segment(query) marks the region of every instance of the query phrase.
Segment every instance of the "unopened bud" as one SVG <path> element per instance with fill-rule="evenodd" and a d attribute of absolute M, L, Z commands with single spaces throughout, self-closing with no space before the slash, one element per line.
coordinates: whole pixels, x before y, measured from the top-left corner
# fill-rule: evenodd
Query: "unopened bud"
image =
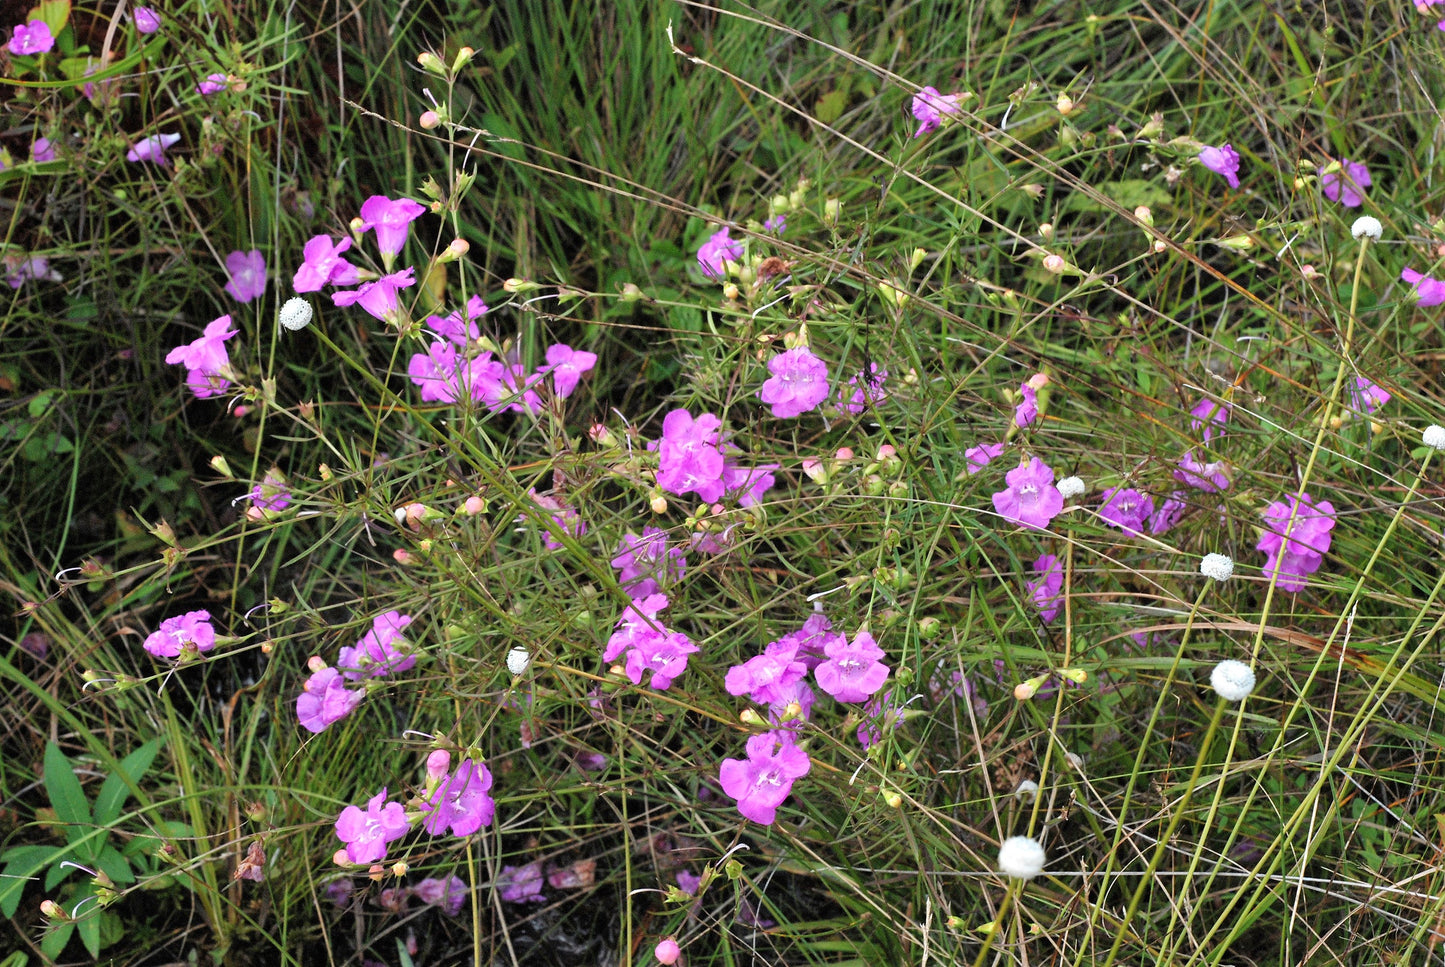
<path fill-rule="evenodd" d="M 458 50 L 451 67 L 453 73 L 459 72 L 470 63 L 476 53 L 473 48 L 469 46 L 464 46 Z"/>
<path fill-rule="evenodd" d="M 1042 267 L 1047 271 L 1053 274 L 1061 274 L 1067 269 L 1068 265 L 1067 261 L 1061 256 L 1056 254 L 1051 254 L 1044 257 L 1042 261 Z"/>
<path fill-rule="evenodd" d="M 523 279 L 517 278 L 510 278 L 504 281 L 503 286 L 504 291 L 513 294 L 523 294 L 536 291 L 541 288 L 540 284 Z"/>
<path fill-rule="evenodd" d="M 418 54 L 416 59 L 418 64 L 426 71 L 435 75 L 442 77 L 446 76 L 446 67 L 437 55 L 429 51 L 423 51 Z"/>
<path fill-rule="evenodd" d="M 668 508 L 668 503 L 665 497 L 660 494 L 655 494 L 650 501 L 650 508 L 654 514 L 665 514 Z"/>
<path fill-rule="evenodd" d="M 457 238 L 452 241 L 447 247 L 438 257 L 438 262 L 444 264 L 456 261 L 468 253 L 470 248 L 469 244 L 465 239 Z"/>
<path fill-rule="evenodd" d="M 836 226 L 841 214 L 841 200 L 834 198 L 826 200 L 824 211 L 824 223 L 830 226 Z"/>
<path fill-rule="evenodd" d="M 210 465 L 217 473 L 228 479 L 234 479 L 234 475 L 225 457 L 221 455 L 216 455 L 211 458 Z"/>
<path fill-rule="evenodd" d="M 424 130 L 432 130 L 440 126 L 442 122 L 439 113 L 433 110 L 427 110 L 420 115 L 418 123 Z"/>
<path fill-rule="evenodd" d="M 646 299 L 645 293 L 634 283 L 628 282 L 623 285 L 621 295 L 622 301 L 626 303 L 634 303 Z"/>
<path fill-rule="evenodd" d="M 1040 224 L 1038 230 L 1040 237 L 1046 240 L 1050 240 L 1054 238 L 1055 234 L 1055 227 L 1052 223 L 1047 222 Z"/>

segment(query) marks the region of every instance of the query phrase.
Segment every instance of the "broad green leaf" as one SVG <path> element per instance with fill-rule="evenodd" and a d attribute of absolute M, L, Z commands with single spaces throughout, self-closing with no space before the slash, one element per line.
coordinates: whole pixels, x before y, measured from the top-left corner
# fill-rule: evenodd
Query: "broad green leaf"
<path fill-rule="evenodd" d="M 51 961 L 58 961 L 74 932 L 76 925 L 74 921 L 58 924 L 47 932 L 41 944 L 41 952 Z"/>
<path fill-rule="evenodd" d="M 96 861 L 96 866 L 110 877 L 113 882 L 119 885 L 129 884 L 135 882 L 135 876 L 126 858 L 112 846 L 107 844 L 100 853 Z"/>
<path fill-rule="evenodd" d="M 64 847 L 40 845 L 16 847 L 6 851 L 3 857 L 7 863 L 0 875 L 0 913 L 9 918 L 15 915 L 25 888 L 30 879 L 48 866 L 65 851 Z"/>
<path fill-rule="evenodd" d="M 66 839 L 73 842 L 85 836 L 94 825 L 88 803 L 69 761 L 54 742 L 47 742 L 44 758 L 44 784 L 52 806 L 60 822 L 64 824 Z M 85 862 L 93 860 L 100 850 L 101 838 L 95 838 L 77 851 Z"/>
<path fill-rule="evenodd" d="M 94 821 L 99 826 L 108 827 L 116 821 L 132 787 L 137 786 L 151 765 L 163 740 L 162 736 L 157 737 L 126 756 L 119 764 L 119 769 L 105 779 L 97 795 L 93 811 Z"/>

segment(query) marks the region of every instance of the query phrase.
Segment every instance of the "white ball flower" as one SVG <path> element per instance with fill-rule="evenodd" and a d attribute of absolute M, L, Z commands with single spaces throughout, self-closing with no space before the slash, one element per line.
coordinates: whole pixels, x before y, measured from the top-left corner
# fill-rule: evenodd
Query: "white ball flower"
<path fill-rule="evenodd" d="M 1208 553 L 1202 558 L 1199 568 L 1201 574 L 1216 581 L 1221 582 L 1229 580 L 1233 573 L 1234 565 L 1232 559 L 1227 555 L 1216 553 Z"/>
<path fill-rule="evenodd" d="M 515 678 L 524 674 L 530 665 L 530 653 L 525 647 L 516 646 L 509 651 L 506 657 L 506 665 L 508 670 Z"/>
<path fill-rule="evenodd" d="M 1445 427 L 1438 425 L 1432 424 L 1425 429 L 1422 434 L 1422 442 L 1427 446 L 1437 450 L 1445 450 Z"/>
<path fill-rule="evenodd" d="M 1013 792 L 1013 796 L 1017 799 L 1023 802 L 1031 802 L 1038 797 L 1039 787 L 1035 781 L 1031 780 L 1021 780 Z"/>
<path fill-rule="evenodd" d="M 1027 836 L 1015 836 L 1004 840 L 1000 846 L 998 864 L 1000 871 L 1009 876 L 1021 879 L 1031 879 L 1043 871 L 1046 859 L 1044 848 L 1037 840 Z"/>
<path fill-rule="evenodd" d="M 304 299 L 300 297 L 293 297 L 283 304 L 279 313 L 279 319 L 280 325 L 289 331 L 299 331 L 309 325 L 313 316 L 313 310 L 310 304 Z"/>
<path fill-rule="evenodd" d="M 1251 693 L 1256 683 L 1255 674 L 1249 666 L 1237 660 L 1229 659 L 1217 663 L 1210 676 L 1211 685 L 1221 698 L 1229 702 L 1240 702 Z"/>
<path fill-rule="evenodd" d="M 1057 481 L 1056 488 L 1066 500 L 1084 494 L 1087 488 L 1083 480 L 1077 476 L 1069 476 Z"/>
<path fill-rule="evenodd" d="M 1379 240 L 1382 236 L 1382 226 L 1379 220 L 1372 216 L 1364 215 L 1356 219 L 1351 226 L 1351 235 L 1356 239 L 1367 236 L 1374 240 Z"/>

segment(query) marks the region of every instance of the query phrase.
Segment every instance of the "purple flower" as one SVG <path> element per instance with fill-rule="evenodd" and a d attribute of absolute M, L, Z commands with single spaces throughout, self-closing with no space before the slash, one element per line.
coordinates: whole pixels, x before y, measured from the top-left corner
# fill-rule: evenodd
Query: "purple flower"
<path fill-rule="evenodd" d="M 1329 501 L 1314 502 L 1307 492 L 1297 498 L 1292 494 L 1286 495 L 1285 500 L 1272 502 L 1263 514 L 1267 527 L 1259 538 L 1257 549 L 1267 553 L 1267 561 L 1263 573 L 1268 578 L 1278 573 L 1277 586 L 1284 591 L 1297 592 L 1304 589 L 1306 578 L 1319 569 L 1333 541 L 1331 532 L 1335 524 L 1335 509 Z M 1283 536 L 1289 530 L 1288 540 Z"/>
<path fill-rule="evenodd" d="M 230 279 L 224 290 L 240 303 L 247 303 L 264 295 L 267 279 L 265 259 L 260 251 L 253 249 L 248 252 L 234 251 L 226 257 L 226 266 Z"/>
<path fill-rule="evenodd" d="M 454 836 L 465 837 L 490 824 L 494 814 L 495 803 L 489 793 L 493 780 L 485 765 L 466 758 L 457 768 L 454 774 L 444 775 L 433 794 L 427 799 L 422 827 L 434 837 L 449 829 Z"/>
<path fill-rule="evenodd" d="M 247 516 L 257 520 L 267 515 L 277 513 L 285 509 L 291 503 L 291 492 L 286 480 L 278 469 L 272 468 L 265 475 L 261 483 L 256 484 L 248 494 L 251 504 Z"/>
<path fill-rule="evenodd" d="M 1176 491 L 1157 507 L 1149 519 L 1149 531 L 1151 535 L 1158 536 L 1170 530 L 1188 507 L 1182 498 L 1183 491 Z"/>
<path fill-rule="evenodd" d="M 427 211 L 426 207 L 416 201 L 405 198 L 393 200 L 380 195 L 372 195 L 362 205 L 360 211 L 362 232 L 375 229 L 378 245 L 385 265 L 389 268 L 395 257 L 403 248 L 408 236 L 411 222 Z"/>
<path fill-rule="evenodd" d="M 477 403 L 484 403 L 494 412 L 500 409 L 499 401 L 504 394 L 501 381 L 504 373 L 502 365 L 493 358 L 489 352 L 482 352 L 469 359 L 458 353 L 455 346 L 448 342 L 436 341 L 429 346 L 427 353 L 413 355 L 409 361 L 408 374 L 412 382 L 421 388 L 421 399 L 425 401 L 456 403 L 465 398 Z"/>
<path fill-rule="evenodd" d="M 352 804 L 343 810 L 335 824 L 337 837 L 346 844 L 345 852 L 349 862 L 361 864 L 375 863 L 384 858 L 389 843 L 403 836 L 410 830 L 404 807 L 399 802 L 385 802 L 387 789 L 383 788 L 377 795 L 369 800 L 365 811 Z"/>
<path fill-rule="evenodd" d="M 157 630 L 148 636 L 143 645 L 145 651 L 157 658 L 178 658 L 185 652 L 203 653 L 214 649 L 215 631 L 210 622 L 211 615 L 205 610 L 198 610 L 164 620 Z"/>
<path fill-rule="evenodd" d="M 701 882 L 701 877 L 686 870 L 679 870 L 676 874 L 676 880 L 679 890 L 683 893 L 690 896 L 696 895 Z"/>
<path fill-rule="evenodd" d="M 845 638 L 842 634 L 834 631 L 828 618 L 820 611 L 815 611 L 804 623 L 801 628 L 766 646 L 764 652 L 790 662 L 795 657 L 803 662 L 811 671 L 825 661 L 827 647 L 836 641 L 841 642 Z"/>
<path fill-rule="evenodd" d="M 438 907 L 441 912 L 450 917 L 457 916 L 465 904 L 469 891 L 465 882 L 455 874 L 445 879 L 429 877 L 418 882 L 411 890 L 412 894 L 426 904 Z"/>
<path fill-rule="evenodd" d="M 341 674 L 336 668 L 324 667 L 309 676 L 297 701 L 296 710 L 299 723 L 310 732 L 319 733 L 354 710 L 365 697 L 365 692 L 347 689 Z"/>
<path fill-rule="evenodd" d="M 589 352 L 575 350 L 564 344 L 554 344 L 546 350 L 546 366 L 544 371 L 552 376 L 554 393 L 557 398 L 566 399 L 574 392 L 582 375 L 593 369 L 597 361 L 597 356 Z"/>
<path fill-rule="evenodd" d="M 725 227 L 710 237 L 698 250 L 697 259 L 704 276 L 721 280 L 725 273 L 725 261 L 739 261 L 743 254 L 743 243 L 739 240 L 734 240 L 729 237 L 729 228 Z"/>
<path fill-rule="evenodd" d="M 1037 390 L 1027 382 L 1020 386 L 1020 402 L 1015 406 L 1014 424 L 1020 429 L 1028 427 L 1037 421 L 1039 414 L 1037 403 Z"/>
<path fill-rule="evenodd" d="M 544 876 L 540 862 L 533 862 L 520 867 L 506 865 L 500 870 L 496 883 L 500 897 L 503 901 L 515 903 L 540 902 L 545 901 L 545 895 L 540 891 L 544 881 Z"/>
<path fill-rule="evenodd" d="M 839 388 L 838 401 L 839 409 L 852 415 L 862 414 L 869 406 L 876 405 L 888 397 L 883 385 L 888 375 L 887 371 L 879 367 L 877 363 L 870 363 L 869 372 L 866 379 L 861 371 Z"/>
<path fill-rule="evenodd" d="M 1007 521 L 1036 529 L 1044 529 L 1063 508 L 1064 500 L 1054 484 L 1054 471 L 1036 456 L 1005 475 L 1007 489 L 992 494 L 992 501 L 996 511 Z"/>
<path fill-rule="evenodd" d="M 799 346 L 772 357 L 766 365 L 771 375 L 763 384 L 758 394 L 761 401 L 771 406 L 773 417 L 790 418 L 812 410 L 828 396 L 828 371 L 825 363 L 806 346 Z"/>
<path fill-rule="evenodd" d="M 1393 395 L 1366 377 L 1356 377 L 1351 391 L 1352 405 L 1367 414 L 1371 414 L 1389 402 Z"/>
<path fill-rule="evenodd" d="M 50 162 L 56 160 L 56 153 L 51 141 L 47 138 L 39 137 L 31 146 L 31 161 L 38 163 Z"/>
<path fill-rule="evenodd" d="M 651 670 L 650 688 L 667 690 L 674 680 L 686 670 L 688 656 L 700 650 L 684 635 L 667 629 L 656 616 L 668 605 L 668 597 L 662 594 L 654 594 L 632 602 L 625 608 L 603 653 L 603 660 L 610 662 L 626 652 L 626 673 L 633 684 L 640 684 L 644 671 Z"/>
<path fill-rule="evenodd" d="M 1106 525 L 1122 529 L 1127 533 L 1142 535 L 1146 522 L 1154 512 L 1153 500 L 1145 494 L 1131 488 L 1108 488 L 1104 494 L 1104 501 L 1099 510 L 1100 517 Z"/>
<path fill-rule="evenodd" d="M 445 318 L 434 315 L 428 316 L 425 321 L 426 326 L 459 348 L 464 347 L 471 341 L 479 339 L 481 335 L 480 329 L 475 321 L 489 311 L 480 295 L 473 295 L 468 301 L 466 308 L 466 320 L 464 324 L 461 311 L 454 311 Z"/>
<path fill-rule="evenodd" d="M 1228 421 L 1231 411 L 1229 404 L 1206 397 L 1198 401 L 1191 411 L 1190 429 L 1201 435 L 1202 442 L 1208 443 L 1214 436 L 1222 432 L 1222 428 Z"/>
<path fill-rule="evenodd" d="M 47 23 L 41 20 L 33 20 L 23 25 L 18 25 L 13 28 L 13 34 L 6 47 L 11 54 L 20 56 L 40 54 L 50 51 L 54 45 L 54 39 Z"/>
<path fill-rule="evenodd" d="M 771 705 L 779 701 L 781 696 L 790 692 L 790 687 L 804 679 L 808 672 L 808 667 L 802 662 L 780 655 L 764 652 L 739 665 L 730 666 L 725 678 L 725 687 L 729 694 L 737 696 L 747 695 L 750 699 L 761 704 Z"/>
<path fill-rule="evenodd" d="M 1415 289 L 1416 302 L 1420 307 L 1431 307 L 1445 303 L 1445 282 L 1424 275 L 1410 268 L 1404 268 L 1401 273 L 1401 279 L 1411 285 Z"/>
<path fill-rule="evenodd" d="M 317 291 L 326 285 L 347 286 L 360 281 L 356 267 L 341 257 L 351 246 L 351 239 L 343 238 L 335 244 L 328 235 L 318 235 L 311 238 L 303 249 L 303 263 L 297 270 L 293 279 L 293 288 L 298 293 Z"/>
<path fill-rule="evenodd" d="M 238 332 L 231 329 L 231 316 L 227 313 L 207 325 L 202 336 L 188 345 L 176 347 L 165 358 L 166 363 L 184 365 L 187 369 L 187 383 L 199 399 L 220 395 L 228 390 L 231 385 L 226 375 L 229 371 L 229 357 L 224 343 Z"/>
<path fill-rule="evenodd" d="M 715 414 L 705 413 L 694 419 L 686 409 L 672 410 L 664 419 L 662 439 L 658 441 L 659 463 L 656 482 L 663 490 L 681 496 L 695 492 L 700 499 L 709 503 L 717 501 L 725 491 L 723 479 L 724 457 L 719 446 L 721 421 Z"/>
<path fill-rule="evenodd" d="M 1192 449 L 1179 460 L 1173 475 L 1176 480 L 1201 491 L 1212 493 L 1228 489 L 1230 481 L 1225 472 L 1226 465 L 1223 461 L 1199 462 Z"/>
<path fill-rule="evenodd" d="M 1033 566 L 1034 572 L 1040 576 L 1026 585 L 1030 598 L 1039 610 L 1041 619 L 1046 624 L 1052 622 L 1057 615 L 1062 605 L 1060 598 L 1063 580 L 1063 571 L 1061 561 L 1054 555 L 1045 554 L 1037 558 Z"/>
<path fill-rule="evenodd" d="M 861 747 L 866 751 L 879 742 L 885 733 L 891 733 L 903 719 L 903 708 L 895 698 L 894 691 L 890 689 L 881 695 L 873 697 L 862 709 L 863 718 L 856 731 L 856 737 Z"/>
<path fill-rule="evenodd" d="M 1329 171 L 1321 176 L 1320 183 L 1324 195 L 1331 201 L 1340 203 L 1347 208 L 1355 208 L 1360 206 L 1364 199 L 1362 190 L 1371 186 L 1372 182 L 1368 169 L 1363 163 L 1351 162 L 1347 157 L 1340 161 L 1341 170 Z"/>
<path fill-rule="evenodd" d="M 56 271 L 51 270 L 48 258 L 41 256 L 35 256 L 23 259 L 7 256 L 4 265 L 9 272 L 5 278 L 10 287 L 18 290 L 27 280 L 38 280 L 61 281 L 63 277 Z"/>
<path fill-rule="evenodd" d="M 411 669 L 416 663 L 416 656 L 410 652 L 410 644 L 403 633 L 413 620 L 412 616 L 394 610 L 378 615 L 373 619 L 372 628 L 357 641 L 356 645 L 340 649 L 337 661 L 347 681 L 358 681 L 370 678 L 381 678 Z"/>
<path fill-rule="evenodd" d="M 179 133 L 168 134 L 162 133 L 144 138 L 134 144 L 127 153 L 126 160 L 133 162 L 149 162 L 164 166 L 168 164 L 165 153 L 168 149 L 180 140 Z"/>
<path fill-rule="evenodd" d="M 562 534 L 580 538 L 587 530 L 587 524 L 573 507 L 564 504 L 555 497 L 539 494 L 533 489 L 529 489 L 528 494 L 537 505 L 551 512 L 550 517 L 552 526 L 543 531 L 544 547 L 549 550 L 558 550 L 564 546 L 555 536 Z"/>
<path fill-rule="evenodd" d="M 358 304 L 372 316 L 384 322 L 396 322 L 400 316 L 398 298 L 400 289 L 415 285 L 414 267 L 408 267 L 401 271 L 384 275 L 377 279 L 363 284 L 358 289 L 337 291 L 332 294 L 333 303 L 340 308 Z"/>
<path fill-rule="evenodd" d="M 730 455 L 725 455 L 723 474 L 721 478 L 725 494 L 736 500 L 741 507 L 748 507 L 760 503 L 765 495 L 774 485 L 776 481 L 772 471 L 779 469 L 780 464 L 764 464 L 748 467 L 741 465 Z"/>
<path fill-rule="evenodd" d="M 685 551 L 680 547 L 668 548 L 666 532 L 656 527 L 646 527 L 641 537 L 627 532 L 618 546 L 617 554 L 611 561 L 611 566 L 619 570 L 618 582 L 631 599 L 646 597 L 679 580 L 684 576 L 686 568 Z"/>
<path fill-rule="evenodd" d="M 226 74 L 220 73 L 211 73 L 197 85 L 196 91 L 203 96 L 211 96 L 227 88 L 229 80 Z"/>
<path fill-rule="evenodd" d="M 1241 158 L 1228 143 L 1218 147 L 1204 146 L 1199 153 L 1198 160 L 1205 168 L 1224 177 L 1231 189 L 1239 188 L 1238 172 Z"/>
<path fill-rule="evenodd" d="M 132 13 L 132 20 L 138 32 L 143 35 L 155 34 L 161 27 L 161 17 L 155 10 L 144 6 L 136 6 Z"/>
<path fill-rule="evenodd" d="M 966 469 L 968 474 L 972 475 L 981 470 L 1003 453 L 1005 446 L 1004 442 L 980 444 L 965 450 Z"/>
<path fill-rule="evenodd" d="M 720 782 L 724 792 L 737 801 L 739 812 L 747 819 L 766 825 L 774 823 L 777 808 L 790 794 L 793 782 L 809 772 L 811 763 L 807 755 L 795 745 L 791 732 L 774 731 L 752 736 L 746 743 L 746 760 L 724 759 L 720 772 Z"/>
<path fill-rule="evenodd" d="M 780 235 L 786 230 L 786 217 L 782 214 L 777 214 L 770 217 L 763 222 L 763 227 L 764 231 Z"/>
<path fill-rule="evenodd" d="M 828 659 L 814 669 L 815 679 L 819 687 L 840 702 L 863 702 L 882 687 L 889 674 L 889 667 L 881 661 L 886 655 L 868 631 L 858 631 L 851 642 L 841 635 L 834 638 L 825 645 L 825 653 Z"/>
<path fill-rule="evenodd" d="M 911 113 L 921 123 L 912 136 L 916 138 L 939 128 L 943 115 L 959 113 L 960 108 L 958 94 L 942 95 L 935 87 L 927 86 L 911 98 Z"/>

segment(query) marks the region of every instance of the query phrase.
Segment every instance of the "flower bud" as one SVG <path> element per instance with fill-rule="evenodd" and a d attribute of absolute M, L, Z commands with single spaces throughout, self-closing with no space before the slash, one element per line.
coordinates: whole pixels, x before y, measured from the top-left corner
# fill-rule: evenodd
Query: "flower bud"
<path fill-rule="evenodd" d="M 1038 233 L 1043 240 L 1052 240 L 1055 236 L 1055 227 L 1053 223 L 1047 222 L 1039 224 Z"/>
<path fill-rule="evenodd" d="M 643 300 L 647 298 L 644 292 L 634 283 L 628 282 L 623 285 L 621 295 L 621 300 L 625 303 L 635 303 Z"/>
<path fill-rule="evenodd" d="M 234 479 L 234 475 L 225 457 L 221 455 L 216 455 L 211 458 L 210 465 L 214 470 L 227 479 Z"/>
<path fill-rule="evenodd" d="M 824 211 L 824 223 L 831 227 L 836 226 L 841 214 L 841 200 L 834 198 L 826 200 Z"/>
<path fill-rule="evenodd" d="M 426 71 L 440 77 L 445 77 L 446 73 L 446 67 L 437 55 L 429 51 L 423 51 L 418 54 L 416 59 L 418 64 Z"/>
<path fill-rule="evenodd" d="M 426 130 L 434 130 L 442 123 L 441 118 L 437 111 L 433 110 L 426 110 L 420 116 L 418 122 L 421 127 Z"/>
<path fill-rule="evenodd" d="M 527 280 L 513 277 L 504 281 L 503 288 L 505 292 L 513 294 L 523 294 L 536 291 L 541 288 L 540 284 Z"/>
<path fill-rule="evenodd" d="M 449 751 L 442 749 L 436 749 L 429 754 L 426 761 L 426 772 L 428 780 L 439 782 L 449 772 L 451 757 Z"/>
<path fill-rule="evenodd" d="M 1067 261 L 1061 256 L 1056 254 L 1048 254 L 1042 261 L 1042 267 L 1047 271 L 1053 274 L 1061 274 L 1067 269 L 1068 265 Z"/>
<path fill-rule="evenodd" d="M 454 74 L 459 72 L 470 63 L 476 53 L 473 48 L 469 46 L 464 46 L 459 49 L 452 62 L 451 69 Z"/>
<path fill-rule="evenodd" d="M 438 257 L 437 262 L 444 264 L 457 261 L 469 252 L 470 245 L 465 239 L 457 238 L 452 241 Z"/>

